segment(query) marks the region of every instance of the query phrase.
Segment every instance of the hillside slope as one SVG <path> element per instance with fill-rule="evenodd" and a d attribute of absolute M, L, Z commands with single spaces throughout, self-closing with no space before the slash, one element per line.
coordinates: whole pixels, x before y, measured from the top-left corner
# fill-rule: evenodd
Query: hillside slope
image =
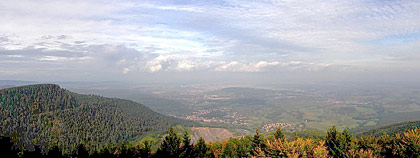
<path fill-rule="evenodd" d="M 395 134 L 400 133 L 400 134 L 412 129 L 419 128 L 420 128 L 420 121 L 407 121 L 405 122 L 401 122 L 387 125 L 383 126 L 371 126 L 360 128 L 352 129 L 351 131 L 356 134 L 359 135 L 368 135 L 372 134 L 377 136 L 385 133 L 390 135 L 394 135 Z"/>
<path fill-rule="evenodd" d="M 229 130 L 222 128 L 218 128 L 200 127 L 194 127 L 192 128 L 191 129 L 192 133 L 191 138 L 192 142 L 196 142 L 198 141 L 200 137 L 202 137 L 208 142 L 214 142 L 219 141 L 226 140 L 234 136 L 233 135 Z"/>
<path fill-rule="evenodd" d="M 166 130 L 168 126 L 179 124 L 186 126 L 193 124 L 192 122 L 182 120 L 162 115 L 153 111 L 141 104 L 122 99 L 108 98 L 92 95 L 83 95 L 71 92 L 53 84 L 38 84 L 4 89 L 0 90 L 0 105 L 1 109 L 0 122 L 0 129 L 3 136 L 8 136 L 12 137 L 17 145 L 26 149 L 32 150 L 33 144 L 42 146 L 47 149 L 56 146 L 64 150 L 62 152 L 72 152 L 78 144 L 83 144 L 91 150 L 106 150 L 110 144 L 117 144 L 122 141 L 135 139 L 149 132 L 160 131 Z"/>

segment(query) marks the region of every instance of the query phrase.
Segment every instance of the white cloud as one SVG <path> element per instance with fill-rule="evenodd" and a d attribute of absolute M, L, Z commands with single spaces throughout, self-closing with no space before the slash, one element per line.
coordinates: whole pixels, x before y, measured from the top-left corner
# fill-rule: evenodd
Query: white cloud
<path fill-rule="evenodd" d="M 41 69 L 52 63 L 61 71 L 69 69 L 78 72 L 84 72 L 90 69 L 85 67 L 74 67 L 70 62 L 89 62 L 93 65 L 100 65 L 96 69 L 108 68 L 107 70 L 125 74 L 141 72 L 180 72 L 185 71 L 260 72 L 293 71 L 320 71 L 329 70 L 346 71 L 355 67 L 385 67 L 394 66 L 400 69 L 419 68 L 420 14 L 420 3 L 414 0 L 404 1 L 321 1 L 317 0 L 301 1 L 238 1 L 230 0 L 219 3 L 214 1 L 188 2 L 181 3 L 154 1 L 150 2 L 118 0 L 105 1 L 93 0 L 59 1 L 4 0 L 0 2 L 0 46 L 0 63 L 15 62 L 26 62 Z M 386 45 L 387 40 L 395 41 L 400 38 L 407 38 L 411 40 L 400 40 L 397 45 Z M 377 45 L 376 40 L 383 41 L 384 45 Z M 14 68 L 8 65 L 9 70 Z M 27 69 L 33 68 L 27 65 Z"/>
<path fill-rule="evenodd" d="M 68 57 L 52 56 L 45 56 L 38 59 L 41 61 L 58 61 L 60 62 L 65 61 L 80 60 L 86 60 L 92 58 L 90 57 L 77 57 L 79 58 L 72 57 Z"/>
<path fill-rule="evenodd" d="M 288 71 L 292 70 L 311 71 L 317 71 L 321 70 L 326 67 L 331 66 L 330 64 L 321 63 L 317 64 L 313 63 L 305 63 L 297 61 L 286 62 L 282 63 L 277 61 L 271 62 L 263 61 L 255 62 L 251 62 L 247 63 L 235 61 L 231 61 L 231 62 L 224 63 L 220 63 L 220 65 L 215 68 L 215 71 L 237 72 L 265 72 L 270 71 L 274 72 L 279 71 Z"/>
<path fill-rule="evenodd" d="M 156 72 L 161 70 L 162 69 L 162 65 L 161 64 L 153 63 L 149 63 L 145 66 L 147 67 L 149 72 Z"/>
<path fill-rule="evenodd" d="M 196 63 L 188 61 L 180 61 L 182 62 L 178 62 L 176 69 L 178 71 L 189 71 L 193 69 L 196 65 Z"/>
<path fill-rule="evenodd" d="M 7 55 L 8 57 L 15 58 L 21 58 L 25 56 L 21 55 Z"/>
<path fill-rule="evenodd" d="M 146 67 L 146 71 L 150 72 L 154 72 L 161 71 L 163 68 L 163 66 L 161 66 L 170 60 L 169 57 L 165 56 L 158 56 L 158 57 L 152 60 L 146 62 L 145 69 Z"/>
<path fill-rule="evenodd" d="M 127 74 L 130 70 L 130 69 L 126 67 L 124 68 L 122 73 L 125 74 Z"/>
<path fill-rule="evenodd" d="M 143 6 L 154 8 L 156 9 L 167 10 L 180 11 L 197 12 L 204 12 L 204 10 L 202 8 L 186 6 L 159 6 L 148 4 Z"/>

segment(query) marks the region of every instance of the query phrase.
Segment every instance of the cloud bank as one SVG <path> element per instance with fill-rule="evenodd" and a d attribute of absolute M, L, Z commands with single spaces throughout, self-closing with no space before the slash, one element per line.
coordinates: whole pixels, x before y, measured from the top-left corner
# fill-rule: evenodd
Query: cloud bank
<path fill-rule="evenodd" d="M 20 79 L 32 79 L 45 80 L 62 76 L 76 76 L 64 78 L 71 80 L 83 80 L 91 77 L 117 79 L 128 75 L 135 79 L 144 74 L 172 72 L 245 72 L 254 73 L 317 72 L 321 73 L 340 72 L 372 72 L 395 71 L 419 72 L 420 62 L 420 2 L 414 0 L 402 1 L 321 1 L 317 0 L 299 1 L 280 0 L 268 1 L 171 1 L 87 0 L 65 1 L 25 0 L 19 1 L 5 0 L 0 3 L 0 78 L 8 79 L 20 76 Z"/>

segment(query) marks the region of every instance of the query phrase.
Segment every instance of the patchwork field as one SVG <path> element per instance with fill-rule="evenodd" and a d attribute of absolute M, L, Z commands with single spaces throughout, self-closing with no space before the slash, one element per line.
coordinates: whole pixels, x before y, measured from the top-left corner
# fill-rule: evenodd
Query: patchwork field
<path fill-rule="evenodd" d="M 75 90 L 79 92 L 99 94 L 107 96 L 124 98 L 140 102 L 154 110 L 162 113 L 180 118 L 197 121 L 207 126 L 223 127 L 231 130 L 242 129 L 253 133 L 257 129 L 269 132 L 280 126 L 286 131 L 298 131 L 312 129 L 324 132 L 334 124 L 340 129 L 380 125 L 412 120 L 418 120 L 420 115 L 420 87 L 415 85 L 364 85 L 344 84 L 340 85 L 315 86 L 311 85 L 288 85 L 273 87 L 256 87 L 252 88 L 241 86 L 229 87 L 207 86 L 185 86 L 161 87 L 157 86 L 97 89 L 93 87 Z"/>

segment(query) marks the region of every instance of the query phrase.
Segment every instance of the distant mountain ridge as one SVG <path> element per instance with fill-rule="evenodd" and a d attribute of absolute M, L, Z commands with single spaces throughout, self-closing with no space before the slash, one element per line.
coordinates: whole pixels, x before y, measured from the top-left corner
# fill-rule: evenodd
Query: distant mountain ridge
<path fill-rule="evenodd" d="M 48 149 L 56 146 L 63 149 L 63 152 L 72 152 L 77 145 L 83 144 L 93 150 L 106 150 L 110 144 L 117 144 L 123 141 L 132 140 L 142 136 L 146 133 L 166 130 L 170 125 L 182 125 L 186 126 L 193 125 L 193 122 L 182 120 L 157 113 L 143 105 L 138 103 L 123 99 L 109 98 L 93 95 L 85 95 L 74 93 L 64 89 L 57 85 L 53 84 L 39 84 L 0 89 L 0 106 L 1 107 L 0 126 L 2 136 L 10 136 L 21 147 L 32 150 L 33 145 L 39 145 Z"/>
<path fill-rule="evenodd" d="M 419 128 L 420 128 L 420 121 L 407 121 L 405 122 L 394 123 L 392 124 L 381 126 L 371 126 L 353 129 L 351 131 L 355 133 L 357 135 L 369 135 L 374 134 L 372 135 L 378 136 L 383 134 L 394 135 L 398 133 L 400 134 L 412 129 Z"/>
<path fill-rule="evenodd" d="M 9 88 L 23 85 L 36 84 L 36 82 L 32 81 L 28 81 L 12 80 L 0 80 L 0 89 L 7 88 Z"/>

